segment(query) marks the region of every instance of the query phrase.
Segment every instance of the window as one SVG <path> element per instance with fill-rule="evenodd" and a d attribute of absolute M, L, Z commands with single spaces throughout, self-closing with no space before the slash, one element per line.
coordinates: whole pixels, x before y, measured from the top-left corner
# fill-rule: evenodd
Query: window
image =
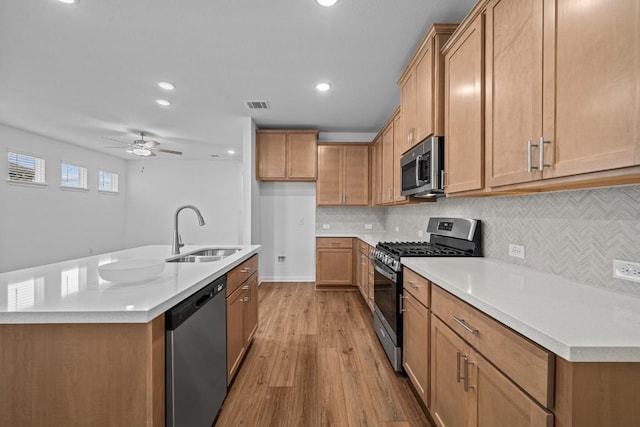
<path fill-rule="evenodd" d="M 87 168 L 70 164 L 62 163 L 61 170 L 61 187 L 75 188 L 80 189 L 87 189 Z"/>
<path fill-rule="evenodd" d="M 41 184 L 45 184 L 45 160 L 34 156 L 8 151 L 8 180 L 14 182 Z"/>
<path fill-rule="evenodd" d="M 112 192 L 118 192 L 118 174 L 110 172 L 99 170 L 98 182 L 99 180 L 98 189 L 99 191 Z"/>

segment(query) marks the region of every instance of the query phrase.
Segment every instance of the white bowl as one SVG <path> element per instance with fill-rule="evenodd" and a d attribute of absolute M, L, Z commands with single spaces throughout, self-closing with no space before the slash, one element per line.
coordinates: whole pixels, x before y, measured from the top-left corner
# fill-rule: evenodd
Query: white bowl
<path fill-rule="evenodd" d="M 103 279 L 112 282 L 134 282 L 149 279 L 157 276 L 162 273 L 165 267 L 165 261 L 157 259 L 133 259 L 129 260 L 118 261 L 102 265 L 98 267 L 99 276 Z"/>

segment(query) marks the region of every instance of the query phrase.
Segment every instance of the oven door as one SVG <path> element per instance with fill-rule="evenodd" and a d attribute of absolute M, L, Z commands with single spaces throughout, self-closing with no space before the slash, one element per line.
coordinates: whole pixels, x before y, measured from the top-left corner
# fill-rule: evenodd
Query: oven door
<path fill-rule="evenodd" d="M 400 275 L 389 268 L 377 259 L 371 259 L 375 269 L 374 276 L 374 303 L 376 312 L 396 347 L 401 346 L 401 323 L 399 320 L 399 301 L 400 297 L 399 292 L 399 283 Z"/>

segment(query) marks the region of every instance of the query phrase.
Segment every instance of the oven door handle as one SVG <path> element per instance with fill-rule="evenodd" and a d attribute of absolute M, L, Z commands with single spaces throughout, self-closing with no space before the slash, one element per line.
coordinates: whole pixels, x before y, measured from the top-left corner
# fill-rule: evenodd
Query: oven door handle
<path fill-rule="evenodd" d="M 372 262 L 376 271 L 392 282 L 396 283 L 397 279 L 397 274 L 392 272 L 389 272 L 383 268 L 378 264 L 379 261 L 374 259 Z"/>

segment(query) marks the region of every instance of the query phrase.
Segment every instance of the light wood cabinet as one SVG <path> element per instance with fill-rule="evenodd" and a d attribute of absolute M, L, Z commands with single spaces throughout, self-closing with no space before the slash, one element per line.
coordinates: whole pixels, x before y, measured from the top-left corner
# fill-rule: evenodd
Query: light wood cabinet
<path fill-rule="evenodd" d="M 353 285 L 354 281 L 354 259 L 353 238 L 316 238 L 316 286 L 323 287 L 349 287 Z"/>
<path fill-rule="evenodd" d="M 250 345 L 258 326 L 258 255 L 255 255 L 227 273 L 227 384 L 231 383 Z"/>
<path fill-rule="evenodd" d="M 369 191 L 369 145 L 325 144 L 318 146 L 318 176 L 316 196 L 316 202 L 318 206 L 368 206 L 370 202 Z"/>
<path fill-rule="evenodd" d="M 430 314 L 429 309 L 421 304 L 411 293 L 407 292 L 405 287 L 405 294 L 403 297 L 403 346 L 402 350 L 403 366 L 418 395 L 426 406 L 430 407 L 429 396 L 430 391 L 429 370 L 429 358 Z"/>
<path fill-rule="evenodd" d="M 257 167 L 257 179 L 264 181 L 315 181 L 317 177 L 317 131 L 257 130 L 256 135 Z"/>
<path fill-rule="evenodd" d="M 401 106 L 402 122 L 401 131 L 398 135 L 397 143 L 401 154 L 407 151 L 419 142 L 430 135 L 443 135 L 444 83 L 444 66 L 441 48 L 456 28 L 457 24 L 434 24 L 428 31 L 399 81 L 401 88 Z"/>
<path fill-rule="evenodd" d="M 393 144 L 394 148 L 393 161 L 393 204 L 401 204 L 407 201 L 406 197 L 401 195 L 401 186 L 402 172 L 400 162 L 401 157 L 404 151 L 402 147 L 402 132 L 403 114 L 401 112 L 394 115 L 393 122 Z"/>
<path fill-rule="evenodd" d="M 382 172 L 382 204 L 393 204 L 394 200 L 395 169 L 394 166 L 395 157 L 394 142 L 394 128 L 396 113 L 382 131 Z"/>
<path fill-rule="evenodd" d="M 357 263 L 357 278 L 356 283 L 365 302 L 369 307 L 372 312 L 373 310 L 373 281 L 374 275 L 373 270 L 373 266 L 370 261 L 370 255 L 372 248 L 366 243 L 360 240 L 357 240 L 357 251 L 356 255 Z"/>
<path fill-rule="evenodd" d="M 383 185 L 383 146 L 382 137 L 380 134 L 374 141 L 371 147 L 371 159 L 372 157 L 371 166 L 371 189 L 372 205 L 382 205 Z"/>
<path fill-rule="evenodd" d="M 462 25 L 460 30 L 445 48 L 445 132 L 445 193 L 450 194 L 479 190 L 484 187 L 483 175 L 484 171 L 484 85 L 483 79 L 484 67 L 484 16 L 478 12 L 469 22 Z"/>

